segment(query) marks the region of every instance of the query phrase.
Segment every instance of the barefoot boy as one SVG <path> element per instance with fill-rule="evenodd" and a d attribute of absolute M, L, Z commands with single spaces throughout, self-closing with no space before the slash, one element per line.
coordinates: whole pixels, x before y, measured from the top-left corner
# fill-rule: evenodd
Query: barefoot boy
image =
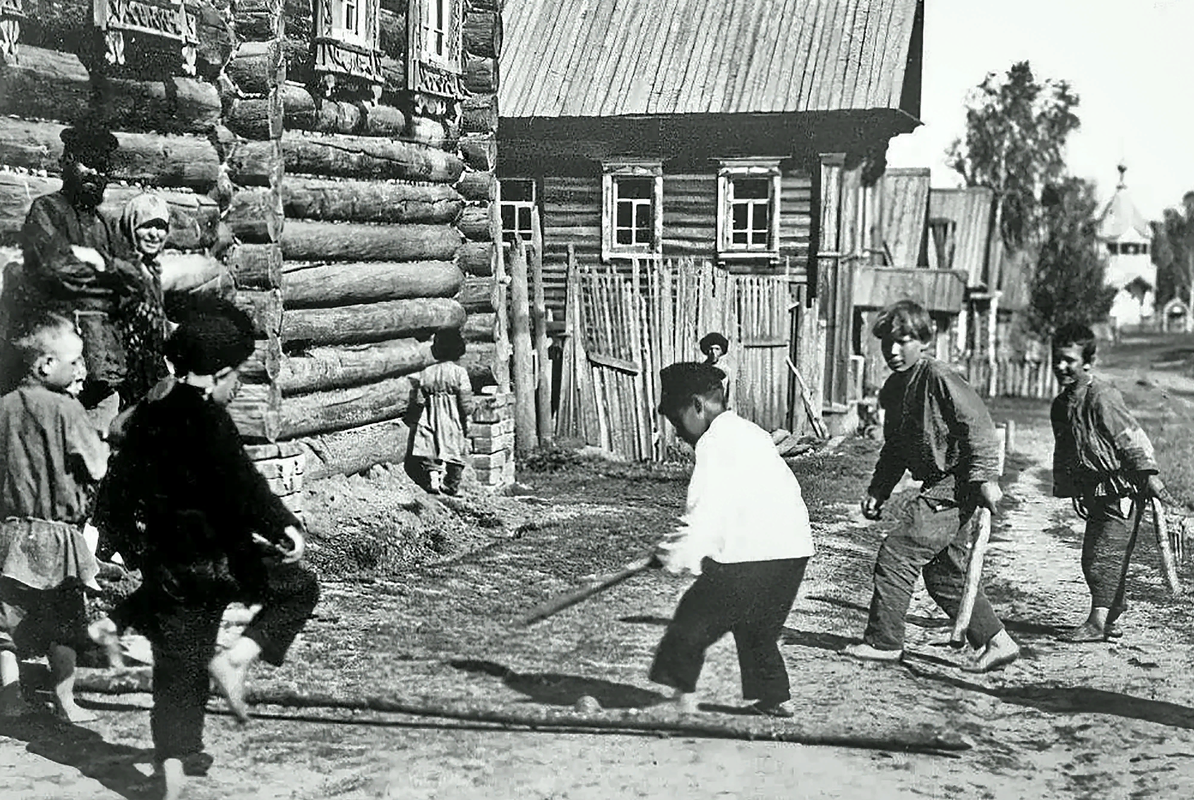
<path fill-rule="evenodd" d="M 79 389 L 86 374 L 83 358 L 83 342 L 70 321 L 57 315 L 45 315 L 30 320 L 12 344 L 26 373 L 21 385 L 0 399 L 0 537 L 0 677 L 3 711 L 11 714 L 25 711 L 20 693 L 18 651 L 47 653 L 54 684 L 56 712 L 70 722 L 92 721 L 96 717 L 76 705 L 73 692 L 77 646 L 87 644 L 83 585 L 93 585 L 99 567 L 83 536 L 82 525 L 88 513 L 88 488 L 106 474 L 108 452 L 81 404 L 69 392 Z"/>
<path fill-rule="evenodd" d="M 109 635 L 121 624 L 130 624 L 145 633 L 153 645 L 153 705 L 151 725 L 156 757 L 168 800 L 179 797 L 185 775 L 205 772 L 211 760 L 204 757 L 202 736 L 210 678 L 242 722 L 248 718 L 244 699 L 246 672 L 259 659 L 278 666 L 317 603 L 318 587 L 313 575 L 298 563 L 305 549 L 296 518 L 271 491 L 244 451 L 236 428 L 225 407 L 236 394 L 239 367 L 254 350 L 252 324 L 242 311 L 224 302 L 185 316 L 165 347 L 178 381 L 163 397 L 141 403 L 131 416 L 124 439 L 99 499 L 98 523 L 105 536 L 104 547 L 119 550 L 129 566 L 141 568 L 145 583 L 115 610 L 107 625 Z M 224 608 L 233 600 L 264 604 L 239 639 L 215 656 L 217 635 Z M 254 538 L 262 537 L 285 555 L 268 559 Z"/>
<path fill-rule="evenodd" d="M 1089 327 L 1077 324 L 1062 326 L 1053 336 L 1052 362 L 1061 390 L 1050 411 L 1055 441 L 1054 464 L 1054 496 L 1074 498 L 1075 507 L 1086 520 L 1081 565 L 1092 598 L 1090 614 L 1084 623 L 1061 635 L 1061 639 L 1073 642 L 1101 641 L 1117 635 L 1113 625 L 1125 608 L 1125 582 L 1131 547 L 1131 521 L 1134 502 L 1144 502 L 1163 491 L 1150 440 L 1128 410 L 1119 391 L 1091 374 L 1096 351 L 1095 337 Z"/>
<path fill-rule="evenodd" d="M 844 652 L 859 658 L 880 661 L 897 661 L 903 654 L 905 618 L 917 577 L 921 573 L 931 597 L 951 616 L 956 616 L 963 592 L 968 558 L 968 523 L 979 505 L 994 511 L 1002 496 L 998 481 L 999 446 L 993 421 L 976 393 L 961 377 L 923 351 L 933 338 L 932 322 L 926 311 L 914 301 L 899 301 L 882 312 L 872 332 L 881 340 L 885 360 L 893 372 L 879 393 L 880 404 L 885 413 L 884 442 L 862 509 L 865 518 L 878 520 L 882 506 L 906 470 L 923 483 L 900 528 L 890 533 L 881 545 L 874 571 L 874 592 L 863 642 L 848 646 Z M 984 672 L 1002 667 L 1018 658 L 1019 648 L 1006 632 L 980 587 L 967 633 L 972 646 L 980 652 L 972 671 Z"/>
<path fill-rule="evenodd" d="M 706 363 L 678 363 L 662 369 L 660 411 L 673 425 L 682 439 L 694 447 L 696 456 L 681 527 L 658 546 L 657 557 L 670 572 L 690 571 L 699 577 L 682 598 L 658 648 L 649 679 L 674 688 L 678 706 L 684 711 L 696 711 L 695 689 L 707 649 L 729 631 L 736 639 L 744 699 L 756 701 L 750 708 L 761 715 L 792 717 L 788 675 L 777 641 L 801 583 L 809 557 L 814 553 L 808 514 L 798 482 L 776 450 L 768 432 L 725 408 L 723 390 L 724 372 Z"/>

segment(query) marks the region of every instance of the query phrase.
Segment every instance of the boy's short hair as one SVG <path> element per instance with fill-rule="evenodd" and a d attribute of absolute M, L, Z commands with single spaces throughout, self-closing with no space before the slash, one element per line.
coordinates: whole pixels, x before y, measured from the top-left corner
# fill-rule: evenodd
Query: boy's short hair
<path fill-rule="evenodd" d="M 712 332 L 705 335 L 699 342 L 699 349 L 704 354 L 708 356 L 713 346 L 719 346 L 724 354 L 728 352 L 729 345 L 728 341 L 724 335 L 718 332 Z"/>
<path fill-rule="evenodd" d="M 165 343 L 164 354 L 179 374 L 213 375 L 228 367 L 238 367 L 254 353 L 256 336 L 253 322 L 245 312 L 229 300 L 219 297 L 211 297 L 189 303 L 178 322 L 179 326 Z"/>
<path fill-rule="evenodd" d="M 881 339 L 891 338 L 898 339 L 905 335 L 912 336 L 926 344 L 932 341 L 934 333 L 934 322 L 924 307 L 915 301 L 905 299 L 891 304 L 882 310 L 872 330 L 874 337 Z"/>
<path fill-rule="evenodd" d="M 1084 362 L 1090 363 L 1096 355 L 1097 345 L 1095 334 L 1089 326 L 1081 323 L 1071 322 L 1062 325 L 1055 331 L 1052 341 L 1052 349 L 1058 349 L 1076 345 L 1081 347 Z"/>
<path fill-rule="evenodd" d="M 661 390 L 657 413 L 664 414 L 676 410 L 695 397 L 703 397 L 712 401 L 724 403 L 723 382 L 726 376 L 725 372 L 714 366 L 701 362 L 677 362 L 660 370 L 660 380 Z"/>
<path fill-rule="evenodd" d="M 78 335 L 74 324 L 70 319 L 54 313 L 46 312 L 35 316 L 22 325 L 11 342 L 12 349 L 22 369 L 26 372 L 30 371 L 42 356 L 50 354 L 63 335 Z"/>
<path fill-rule="evenodd" d="M 433 339 L 431 350 L 432 357 L 439 361 L 455 361 L 461 358 L 466 352 L 466 345 L 460 330 L 456 328 L 445 328 L 436 332 Z"/>

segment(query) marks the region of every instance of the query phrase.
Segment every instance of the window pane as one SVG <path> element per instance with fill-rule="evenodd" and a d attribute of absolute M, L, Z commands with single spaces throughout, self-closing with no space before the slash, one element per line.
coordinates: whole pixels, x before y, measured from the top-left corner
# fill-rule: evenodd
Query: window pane
<path fill-rule="evenodd" d="M 633 224 L 633 205 L 629 202 L 621 201 L 617 203 L 616 212 L 616 228 L 630 228 Z"/>
<path fill-rule="evenodd" d="M 508 230 L 514 230 L 516 225 L 516 209 L 512 206 L 502 204 L 501 210 L 502 224 L 503 229 Z"/>
<path fill-rule="evenodd" d="M 734 230 L 746 229 L 748 226 L 749 209 L 747 204 L 736 203 L 733 207 L 733 222 L 732 226 Z"/>
<path fill-rule="evenodd" d="M 732 237 L 732 242 L 736 245 L 742 245 L 744 246 L 748 244 L 748 235 L 746 231 L 742 230 L 734 230 Z"/>
<path fill-rule="evenodd" d="M 650 245 L 652 241 L 653 233 L 653 229 L 649 228 L 637 228 L 635 234 L 635 244 Z"/>
<path fill-rule="evenodd" d="M 616 242 L 620 245 L 628 245 L 632 244 L 632 240 L 633 230 L 629 228 L 618 228 L 616 231 Z"/>
<path fill-rule="evenodd" d="M 519 230 L 527 231 L 531 230 L 532 222 L 531 223 L 532 214 L 532 210 L 530 206 L 523 206 L 518 208 L 518 226 Z"/>
<path fill-rule="evenodd" d="M 534 199 L 534 182 L 530 180 L 513 179 L 501 180 L 501 191 L 503 200 L 532 202 Z"/>
<path fill-rule="evenodd" d="M 733 180 L 733 195 L 736 200 L 755 199 L 769 199 L 769 181 L 766 179 L 752 179 L 740 178 Z"/>
<path fill-rule="evenodd" d="M 641 178 L 615 178 L 617 197 L 629 199 L 651 199 L 653 192 L 653 180 Z"/>
<path fill-rule="evenodd" d="M 635 226 L 641 228 L 653 228 L 651 208 L 649 204 L 638 204 L 635 210 Z"/>
<path fill-rule="evenodd" d="M 752 228 L 757 232 L 761 232 L 765 236 L 769 230 L 770 216 L 770 210 L 768 204 L 764 203 L 758 203 L 754 205 L 753 223 Z"/>

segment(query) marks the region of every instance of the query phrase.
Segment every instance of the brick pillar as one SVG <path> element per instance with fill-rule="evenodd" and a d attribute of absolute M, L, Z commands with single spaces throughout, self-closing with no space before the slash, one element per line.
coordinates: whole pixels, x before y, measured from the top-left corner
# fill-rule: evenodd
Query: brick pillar
<path fill-rule="evenodd" d="M 490 490 L 499 491 L 514 484 L 515 479 L 513 401 L 513 393 L 508 392 L 478 395 L 469 430 L 472 447 L 471 463 L 479 485 Z"/>

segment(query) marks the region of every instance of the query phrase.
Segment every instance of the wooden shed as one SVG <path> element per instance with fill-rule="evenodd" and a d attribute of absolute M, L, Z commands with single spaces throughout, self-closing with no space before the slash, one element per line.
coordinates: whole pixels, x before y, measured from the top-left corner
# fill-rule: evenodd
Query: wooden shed
<path fill-rule="evenodd" d="M 121 140 L 110 203 L 148 187 L 166 191 L 174 214 L 168 246 L 177 254 L 208 257 L 232 274 L 239 302 L 251 310 L 258 327 L 259 346 L 231 411 L 247 442 L 267 444 L 263 451 L 307 454 L 307 477 L 360 469 L 404 456 L 410 375 L 431 362 L 429 338 L 437 328 L 464 327 L 469 344 L 468 365 L 476 383 L 494 383 L 496 336 L 494 254 L 497 68 L 502 39 L 500 0 L 28 0 L 5 0 L 0 15 L 0 140 L 0 245 L 13 243 L 32 198 L 55 187 L 62 126 L 88 115 L 104 118 Z"/>
<path fill-rule="evenodd" d="M 557 320 L 564 315 L 568 245 L 582 263 L 677 257 L 712 260 L 734 273 L 790 276 L 795 296 L 818 298 L 826 344 L 822 398 L 830 411 L 845 411 L 852 328 L 853 269 L 869 242 L 867 212 L 855 187 L 873 184 L 883 172 L 889 138 L 918 126 L 924 10 L 922 0 L 645 0 L 629 3 L 612 0 L 510 0 L 505 8 L 509 32 L 501 60 L 499 173 L 504 236 L 532 237 L 530 208 L 540 210 L 548 309 Z"/>

